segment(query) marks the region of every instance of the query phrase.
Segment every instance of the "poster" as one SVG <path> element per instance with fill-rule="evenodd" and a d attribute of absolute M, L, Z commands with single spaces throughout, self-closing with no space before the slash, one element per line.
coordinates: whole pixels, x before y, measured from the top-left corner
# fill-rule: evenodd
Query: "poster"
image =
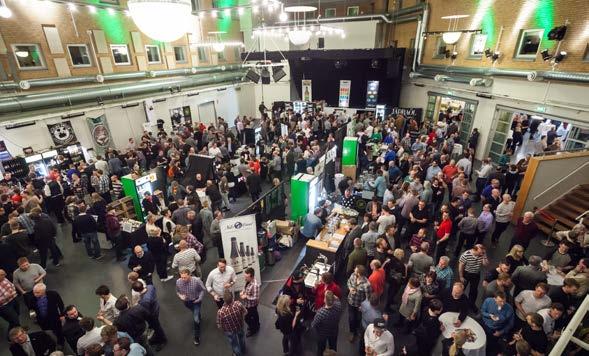
<path fill-rule="evenodd" d="M 147 99 L 143 101 L 144 105 L 144 108 L 146 116 L 147 122 L 152 123 L 150 124 L 156 125 L 157 121 L 156 112 L 155 114 L 154 104 L 152 99 Z"/>
<path fill-rule="evenodd" d="M 302 82 L 302 101 L 309 102 L 313 101 L 312 100 L 312 81 L 308 79 L 303 79 Z"/>
<path fill-rule="evenodd" d="M 54 124 L 47 124 L 47 126 L 55 146 L 69 145 L 77 142 L 76 136 L 70 121 L 64 121 Z"/>
<path fill-rule="evenodd" d="M 0 141 L 0 161 L 4 161 L 7 160 L 12 159 L 12 157 L 8 151 L 4 141 Z"/>
<path fill-rule="evenodd" d="M 108 147 L 112 147 L 112 141 L 105 115 L 104 114 L 97 117 L 93 118 L 88 117 L 87 120 L 91 135 L 93 141 L 96 149 L 97 153 L 103 155 Z"/>
<path fill-rule="evenodd" d="M 220 221 L 222 239 L 224 254 L 228 264 L 234 268 L 236 275 L 236 282 L 234 291 L 240 291 L 245 287 L 244 270 L 249 267 L 254 268 L 256 280 L 261 284 L 260 270 L 258 256 L 257 232 L 256 227 L 255 214 L 242 216 L 224 219 Z"/>
<path fill-rule="evenodd" d="M 422 113 L 423 109 L 421 108 L 402 108 L 396 107 L 391 109 L 391 115 L 396 116 L 396 115 L 401 114 L 407 118 L 415 118 L 418 123 L 420 123 L 422 119 Z"/>
<path fill-rule="evenodd" d="M 379 81 L 368 81 L 367 84 L 366 105 L 367 108 L 371 108 L 376 107 L 377 101 L 378 99 Z"/>
<path fill-rule="evenodd" d="M 345 108 L 349 107 L 350 93 L 351 85 L 351 81 L 349 80 L 340 80 L 339 101 L 339 107 L 343 107 Z"/>

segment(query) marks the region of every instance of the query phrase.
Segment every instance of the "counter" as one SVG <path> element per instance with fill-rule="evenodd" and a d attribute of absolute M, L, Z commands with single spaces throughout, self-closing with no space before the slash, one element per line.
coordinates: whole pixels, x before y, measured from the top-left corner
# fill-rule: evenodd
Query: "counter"
<path fill-rule="evenodd" d="M 343 218 L 337 229 L 332 233 L 330 233 L 330 227 L 326 226 L 320 231 L 316 239 L 310 240 L 306 244 L 306 251 L 304 261 L 308 266 L 312 265 L 317 259 L 320 253 L 321 254 L 327 257 L 327 263 L 332 265 L 333 269 L 332 272 L 336 275 L 342 271 L 345 264 L 346 252 L 344 246 L 345 237 L 347 236 L 347 222 Z"/>

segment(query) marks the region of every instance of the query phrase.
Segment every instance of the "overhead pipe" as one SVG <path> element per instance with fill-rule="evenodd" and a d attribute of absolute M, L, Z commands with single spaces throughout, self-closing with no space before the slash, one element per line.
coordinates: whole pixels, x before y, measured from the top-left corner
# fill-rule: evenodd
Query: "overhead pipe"
<path fill-rule="evenodd" d="M 410 72 L 409 77 L 413 79 L 419 78 L 423 78 L 432 79 L 438 82 L 453 82 L 457 83 L 468 84 L 469 86 L 478 87 L 482 86 L 487 87 L 491 86 L 493 84 L 493 80 L 489 78 L 468 77 L 458 76 L 452 76 L 440 74 L 431 73 L 423 72 Z"/>
<path fill-rule="evenodd" d="M 240 70 L 226 73 L 214 74 L 203 74 L 182 78 L 158 80 L 144 81 L 139 82 L 70 90 L 58 92 L 44 93 L 38 93 L 4 98 L 0 98 L 0 115 L 31 111 L 45 108 L 56 107 L 65 107 L 92 102 L 114 99 L 122 99 L 128 97 L 139 95 L 166 92 L 172 88 L 189 88 L 206 85 L 230 82 L 242 81 L 245 73 L 244 71 Z M 8 116 L 6 118 L 0 121 L 10 120 Z"/>
<path fill-rule="evenodd" d="M 242 64 L 236 64 L 232 65 L 196 67 L 178 69 L 150 71 L 145 71 L 118 73 L 114 73 L 92 76 L 82 76 L 63 78 L 44 78 L 27 80 L 21 81 L 17 83 L 12 81 L 0 82 L 0 87 L 4 89 L 11 90 L 21 89 L 26 90 L 35 87 L 57 86 L 88 83 L 101 83 L 107 81 L 137 79 L 152 77 L 187 75 L 203 74 L 224 71 L 238 70 L 242 68 Z"/>

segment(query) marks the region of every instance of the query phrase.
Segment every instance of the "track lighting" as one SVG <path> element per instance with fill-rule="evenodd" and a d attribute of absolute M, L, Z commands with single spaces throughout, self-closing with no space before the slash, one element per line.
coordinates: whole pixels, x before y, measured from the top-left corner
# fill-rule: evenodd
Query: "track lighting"
<path fill-rule="evenodd" d="M 541 53 L 542 59 L 545 61 L 551 61 L 552 64 L 555 65 L 559 63 L 565 59 L 567 55 L 567 51 L 560 51 L 557 53 L 553 55 L 549 53 L 548 49 L 544 49 Z"/>
<path fill-rule="evenodd" d="M 497 61 L 498 60 L 500 56 L 500 52 L 499 51 L 495 51 L 492 55 L 491 57 L 493 61 Z"/>
<path fill-rule="evenodd" d="M 490 58 L 493 54 L 490 49 L 491 48 L 486 48 L 484 51 L 485 56 L 486 58 Z"/>
<path fill-rule="evenodd" d="M 563 60 L 564 60 L 567 55 L 567 52 L 565 51 L 560 51 L 559 53 L 554 56 L 554 61 L 555 63 L 559 63 Z"/>
<path fill-rule="evenodd" d="M 446 50 L 445 55 L 446 58 L 451 58 L 449 59 L 455 60 L 457 58 L 458 54 L 458 52 L 457 51 L 453 51 L 451 52 L 450 50 Z"/>
<path fill-rule="evenodd" d="M 541 55 L 543 60 L 546 61 L 550 60 L 552 57 L 548 50 L 549 49 L 545 49 L 541 51 Z"/>

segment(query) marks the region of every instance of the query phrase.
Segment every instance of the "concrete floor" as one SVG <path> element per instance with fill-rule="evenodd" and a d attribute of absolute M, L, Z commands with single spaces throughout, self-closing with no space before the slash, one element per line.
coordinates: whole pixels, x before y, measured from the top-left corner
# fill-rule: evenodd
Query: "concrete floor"
<path fill-rule="evenodd" d="M 63 266 L 58 268 L 48 265 L 48 275 L 46 281 L 48 288 L 59 292 L 66 304 L 75 304 L 84 315 L 95 316 L 98 309 L 98 300 L 94 293 L 95 288 L 102 284 L 108 285 L 115 296 L 131 292 L 126 277 L 128 270 L 125 262 L 115 262 L 113 251 L 105 251 L 105 258 L 100 261 L 91 260 L 86 255 L 82 244 L 73 244 L 70 237 L 71 228 L 68 223 L 58 229 L 58 243 L 65 256 Z M 191 314 L 178 299 L 175 293 L 174 279 L 162 285 L 158 278 L 153 278 L 161 307 L 160 320 L 167 334 L 169 342 L 158 354 L 163 355 L 188 355 L 193 354 L 232 355 L 226 340 L 215 324 L 216 306 L 208 296 L 203 303 L 202 315 L 203 319 L 201 345 L 197 347 L 192 344 Z M 268 267 L 261 273 L 263 282 L 259 310 L 261 322 L 261 331 L 256 335 L 246 340 L 249 355 L 262 355 L 267 356 L 282 355 L 281 344 L 281 334 L 274 326 L 274 308 L 272 302 L 287 278 L 304 254 L 304 245 L 300 242 L 284 253 L 282 260 L 272 267 Z M 357 355 L 357 344 L 351 345 L 348 341 L 347 313 L 344 312 L 340 325 L 340 331 L 338 343 L 338 356 Z M 505 256 L 512 230 L 509 226 L 497 248 L 487 251 L 493 264 Z M 315 341 L 311 330 L 303 336 L 304 355 L 315 355 Z M 217 256 L 216 248 L 209 248 L 207 261 L 202 268 L 205 277 L 214 266 Z M 547 249 L 539 243 L 540 237 L 531 242 L 527 254 L 539 254 L 543 257 Z M 232 208 L 234 214 L 249 204 L 251 200 L 246 196 L 242 196 Z M 399 348 L 407 342 L 407 337 L 394 330 L 396 347 Z M 31 326 L 31 330 L 37 330 L 39 326 L 32 324 L 22 306 L 21 323 Z M 0 355 L 8 355 L 7 343 L 3 341 L 0 345 Z M 1 319 L 0 324 L 0 334 L 5 335 L 7 324 Z"/>

